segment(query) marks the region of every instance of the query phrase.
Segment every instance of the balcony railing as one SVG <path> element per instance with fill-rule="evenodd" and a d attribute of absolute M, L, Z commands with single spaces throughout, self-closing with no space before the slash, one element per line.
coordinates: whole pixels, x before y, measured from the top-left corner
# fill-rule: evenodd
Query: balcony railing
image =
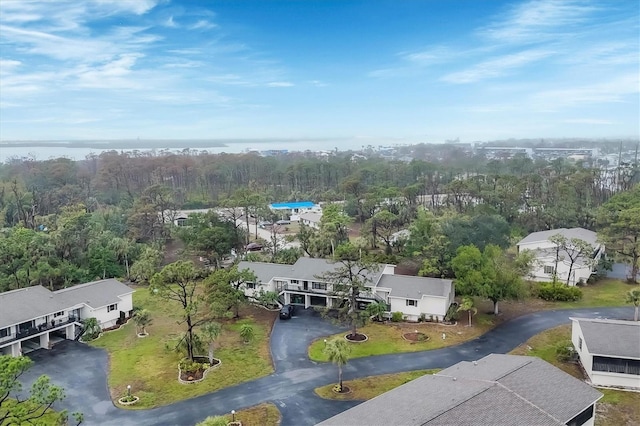
<path fill-rule="evenodd" d="M 286 291 L 290 291 L 302 293 L 316 294 L 321 295 L 327 296 L 331 296 L 331 290 L 314 289 L 310 287 L 306 289 L 301 285 L 283 285 L 278 287 L 278 292 Z M 384 299 L 376 293 L 366 293 L 362 292 L 358 297 L 358 299 L 367 300 L 373 300 L 378 302 L 382 302 L 387 303 Z"/>
<path fill-rule="evenodd" d="M 39 324 L 39 325 L 19 332 L 11 338 L 6 340 L 1 340 L 0 344 L 4 344 L 12 342 L 26 338 L 47 331 L 51 330 L 55 330 L 72 323 L 78 322 L 81 320 L 73 316 L 69 316 L 66 320 L 56 320 L 53 326 L 50 322 Z"/>

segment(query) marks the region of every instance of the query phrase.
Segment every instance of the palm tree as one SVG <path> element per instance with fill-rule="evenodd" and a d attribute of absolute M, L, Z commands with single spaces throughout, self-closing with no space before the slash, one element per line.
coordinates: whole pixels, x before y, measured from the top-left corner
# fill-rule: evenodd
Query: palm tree
<path fill-rule="evenodd" d="M 478 314 L 477 313 L 477 309 L 474 305 L 474 299 L 471 297 L 463 297 L 462 302 L 458 308 L 457 310 L 458 312 L 463 311 L 468 311 L 468 320 L 469 322 L 468 326 L 471 327 L 472 325 L 472 315 Z"/>
<path fill-rule="evenodd" d="M 366 310 L 367 314 L 371 317 L 375 317 L 378 321 L 382 321 L 382 315 L 384 315 L 387 311 L 387 307 L 384 303 L 378 302 L 374 302 L 367 305 Z"/>
<path fill-rule="evenodd" d="M 209 362 L 212 366 L 214 359 L 213 355 L 214 345 L 214 341 L 220 336 L 222 325 L 216 322 L 211 322 L 206 324 L 202 328 L 202 332 L 205 338 L 208 342 L 208 354 Z"/>
<path fill-rule="evenodd" d="M 242 324 L 240 328 L 240 335 L 245 343 L 249 343 L 255 336 L 255 334 L 253 326 L 249 324 Z"/>
<path fill-rule="evenodd" d="M 152 321 L 149 310 L 143 309 L 138 311 L 137 311 L 133 317 L 133 319 L 141 335 L 145 335 L 147 334 L 146 330 L 146 326 L 151 325 Z"/>
<path fill-rule="evenodd" d="M 126 269 L 126 278 L 129 279 L 130 273 L 129 261 L 128 257 L 133 247 L 131 240 L 124 238 L 118 238 L 113 239 L 110 244 L 111 248 L 115 251 L 118 257 L 124 260 L 124 264 Z"/>
<path fill-rule="evenodd" d="M 338 366 L 338 376 L 339 380 L 338 389 L 341 393 L 343 387 L 342 374 L 342 368 L 348 361 L 351 351 L 351 346 L 345 339 L 338 337 L 327 342 L 324 352 L 327 356 L 329 360 Z"/>
<path fill-rule="evenodd" d="M 84 333 L 88 339 L 88 340 L 92 340 L 96 338 L 99 334 L 101 332 L 101 328 L 96 318 L 92 317 L 84 320 L 83 323 L 84 329 Z"/>
<path fill-rule="evenodd" d="M 640 288 L 636 289 L 634 289 L 629 291 L 627 295 L 626 302 L 634 305 L 634 321 L 638 321 L 639 320 L 640 298 Z"/>

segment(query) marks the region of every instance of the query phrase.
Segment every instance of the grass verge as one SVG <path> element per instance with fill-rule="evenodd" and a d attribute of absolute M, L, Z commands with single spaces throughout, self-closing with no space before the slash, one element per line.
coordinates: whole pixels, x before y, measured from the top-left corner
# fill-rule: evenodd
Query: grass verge
<path fill-rule="evenodd" d="M 501 314 L 496 317 L 489 313 L 492 309 L 491 303 L 477 299 L 476 302 L 479 313 L 473 317 L 473 328 L 466 327 L 467 316 L 466 312 L 461 312 L 458 326 L 450 327 L 432 323 L 416 324 L 412 323 L 370 324 L 359 329 L 369 336 L 369 341 L 352 345 L 352 358 L 386 354 L 430 350 L 458 344 L 480 336 L 501 323 L 526 314 L 539 311 L 560 309 L 624 306 L 627 292 L 632 289 L 639 287 L 614 279 L 605 279 L 581 288 L 583 293 L 583 298 L 576 302 L 549 302 L 532 297 L 519 301 L 506 301 L 500 303 Z M 337 335 L 323 337 L 313 342 L 308 349 L 310 359 L 317 361 L 327 361 L 327 357 L 323 354 L 324 340 L 346 334 L 342 333 Z M 431 338 L 425 342 L 410 342 L 403 340 L 401 334 L 416 330 L 425 333 Z M 442 340 L 442 333 L 446 334 L 447 338 Z"/>
<path fill-rule="evenodd" d="M 581 300 L 576 302 L 556 302 L 554 307 L 555 309 L 572 308 L 607 307 L 622 306 L 626 304 L 625 299 L 628 292 L 635 288 L 640 288 L 639 284 L 630 284 L 620 280 L 610 279 L 604 279 L 592 284 L 590 284 L 581 288 L 583 296 Z"/>
<path fill-rule="evenodd" d="M 240 410 L 235 413 L 235 420 L 241 422 L 243 426 L 276 426 L 280 424 L 281 420 L 281 413 L 275 405 L 270 403 L 264 403 L 255 406 Z M 234 418 L 230 413 L 224 416 L 227 422 L 232 422 Z"/>
<path fill-rule="evenodd" d="M 338 394 L 332 391 L 334 384 L 327 385 L 314 390 L 317 395 L 324 399 L 343 400 L 368 400 L 417 378 L 429 374 L 433 374 L 441 370 L 433 369 L 431 370 L 419 370 L 399 373 L 365 377 L 365 378 L 347 381 L 343 381 L 343 385 L 348 387 L 351 391 L 349 394 Z"/>
<path fill-rule="evenodd" d="M 421 351 L 441 348 L 458 344 L 482 335 L 494 326 L 491 315 L 479 314 L 474 317 L 472 327 L 466 326 L 467 322 L 463 321 L 454 326 L 447 326 L 436 323 L 390 323 L 386 324 L 372 323 L 358 329 L 360 333 L 366 334 L 369 339 L 365 342 L 351 344 L 352 350 L 350 358 L 356 358 L 384 354 Z M 323 339 L 330 339 L 336 337 L 342 338 L 347 332 L 342 333 L 318 339 L 311 344 L 308 350 L 309 358 L 315 361 L 327 361 L 327 357 L 323 352 L 325 344 Z M 420 342 L 414 342 L 403 339 L 403 334 L 416 332 L 415 330 L 426 334 L 430 339 Z M 446 339 L 441 339 L 444 332 Z"/>
<path fill-rule="evenodd" d="M 595 422 L 596 426 L 629 426 L 636 425 L 640 415 L 640 393 L 603 389 L 597 389 L 605 395 L 596 405 L 597 411 Z M 535 356 L 539 357 L 568 373 L 582 380 L 584 376 L 581 369 L 575 364 L 557 361 L 555 349 L 558 345 L 571 339 L 571 325 L 562 325 L 536 335 L 522 345 L 510 352 L 510 354 Z"/>
<path fill-rule="evenodd" d="M 137 338 L 135 327 L 131 321 L 120 329 L 106 334 L 90 343 L 94 346 L 103 348 L 109 352 L 109 383 L 112 399 L 116 400 L 125 394 L 127 385 L 131 385 L 133 395 L 140 397 L 140 402 L 126 408 L 141 409 L 159 406 L 208 393 L 243 382 L 255 379 L 272 373 L 273 369 L 269 347 L 269 336 L 275 313 L 269 320 L 264 312 L 255 308 L 247 311 L 239 321 L 222 321 L 223 325 L 222 333 L 215 343 L 214 356 L 222 361 L 221 365 L 210 372 L 204 381 L 196 384 L 183 385 L 177 382 L 179 354 L 172 350 L 175 340 L 184 330 L 184 325 L 177 324 L 180 307 L 173 303 L 151 296 L 146 288 L 141 288 L 133 294 L 134 305 L 150 311 L 154 323 L 146 328 L 150 336 L 143 338 Z M 239 327 L 247 322 L 254 327 L 255 337 L 251 343 L 245 344 L 239 336 Z"/>

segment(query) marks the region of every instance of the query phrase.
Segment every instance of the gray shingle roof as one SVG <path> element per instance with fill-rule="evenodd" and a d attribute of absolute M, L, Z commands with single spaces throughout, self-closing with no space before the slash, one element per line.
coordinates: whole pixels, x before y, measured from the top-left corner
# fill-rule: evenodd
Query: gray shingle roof
<path fill-rule="evenodd" d="M 0 293 L 0 328 L 4 328 L 12 325 L 21 323 L 41 316 L 48 315 L 61 311 L 68 307 L 62 300 L 54 297 L 54 293 L 41 286 L 34 286 Z"/>
<path fill-rule="evenodd" d="M 41 286 L 36 286 L 0 293 L 0 328 L 27 321 L 39 317 L 52 314 L 81 304 L 86 304 L 92 308 L 98 308 L 121 301 L 119 296 L 134 292 L 134 290 L 117 280 L 113 279 L 108 279 L 78 285 L 53 292 Z"/>
<path fill-rule="evenodd" d="M 574 238 L 578 238 L 585 241 L 591 245 L 596 246 L 597 244 L 597 235 L 595 232 L 582 228 L 560 228 L 558 229 L 535 232 L 530 234 L 526 237 L 517 243 L 517 245 L 546 241 L 553 235 L 560 234 L 569 239 Z"/>
<path fill-rule="evenodd" d="M 300 220 L 304 219 L 305 220 L 316 223 L 320 223 L 320 221 L 322 217 L 322 213 L 310 212 L 304 212 L 299 215 Z"/>
<path fill-rule="evenodd" d="M 289 277 L 292 270 L 292 265 L 279 264 L 262 262 L 256 262 L 242 261 L 238 263 L 238 270 L 241 271 L 247 269 L 251 270 L 256 276 L 259 282 L 268 283 L 273 277 Z"/>
<path fill-rule="evenodd" d="M 384 287 L 391 288 L 390 296 L 400 297 L 414 299 L 421 299 L 423 295 L 428 295 L 444 297 L 448 297 L 452 290 L 453 284 L 453 280 L 411 276 L 401 275 L 396 275 L 385 274 L 381 278 L 377 287 Z"/>
<path fill-rule="evenodd" d="M 65 302 L 70 306 L 78 304 L 85 304 L 94 309 L 100 308 L 120 301 L 120 296 L 134 292 L 134 290 L 126 285 L 115 279 L 106 279 L 77 285 L 59 290 L 55 292 L 56 297 Z"/>
<path fill-rule="evenodd" d="M 490 355 L 476 362 L 461 362 L 433 376 L 423 376 L 320 423 L 322 425 L 401 425 L 405 426 L 424 425 L 521 425 L 525 424 L 546 425 L 562 425 L 598 400 L 603 394 L 538 358 L 509 355 Z"/>
<path fill-rule="evenodd" d="M 625 358 L 631 358 L 640 359 L 640 322 L 615 320 L 572 318 L 572 320 L 577 321 L 582 331 L 587 349 L 592 354 Z"/>
<path fill-rule="evenodd" d="M 474 426 L 483 425 L 520 426 L 525 425 L 548 426 L 555 426 L 564 424 L 499 384 L 494 384 L 485 391 L 465 401 L 462 404 L 423 424 L 430 426 Z M 469 381 L 459 378 L 461 387 Z"/>
<path fill-rule="evenodd" d="M 292 274 L 293 272 L 292 278 L 296 278 L 304 280 L 317 281 L 319 277 L 327 273 L 332 272 L 345 265 L 325 259 L 302 257 L 297 260 L 293 267 Z M 374 286 L 380 278 L 384 265 L 379 265 L 378 269 L 365 274 L 368 280 L 367 285 Z"/>

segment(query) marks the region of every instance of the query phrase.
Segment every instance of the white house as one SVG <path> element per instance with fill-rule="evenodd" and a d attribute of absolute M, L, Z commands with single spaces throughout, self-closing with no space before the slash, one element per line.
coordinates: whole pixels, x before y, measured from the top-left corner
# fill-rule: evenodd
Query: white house
<path fill-rule="evenodd" d="M 320 229 L 320 225 L 322 216 L 322 212 L 316 212 L 310 211 L 308 212 L 304 212 L 299 215 L 299 222 L 309 227 L 316 229 Z"/>
<path fill-rule="evenodd" d="M 640 322 L 602 319 L 571 318 L 572 322 L 572 342 L 579 356 L 580 361 L 592 384 L 598 386 L 626 388 L 640 390 Z"/>
<path fill-rule="evenodd" d="M 380 265 L 375 270 L 367 273 L 365 284 L 369 291 L 360 293 L 361 308 L 372 302 L 386 303 L 388 312 L 402 312 L 408 321 L 417 321 L 422 317 L 443 320 L 449 308 L 454 301 L 454 288 L 452 280 L 407 276 L 395 274 L 395 265 Z M 332 283 L 321 280 L 321 276 L 342 266 L 325 259 L 301 257 L 294 265 L 242 261 L 238 265 L 239 270 L 249 269 L 257 276 L 257 282 L 248 284 L 244 294 L 253 298 L 261 291 L 277 292 L 283 303 L 303 306 L 307 308 L 313 306 L 335 306 L 339 298 L 332 294 Z"/>
<path fill-rule="evenodd" d="M 108 279 L 78 285 L 53 292 L 41 286 L 34 286 L 0 293 L 0 353 L 18 356 L 31 350 L 42 348 L 48 349 L 54 341 L 61 338 L 74 339 L 78 336 L 82 320 L 95 317 L 102 329 L 115 326 L 131 316 L 133 308 L 132 299 L 133 289 L 114 279 Z"/>
<path fill-rule="evenodd" d="M 549 425 L 594 426 L 596 402 L 604 395 L 588 385 L 546 362 L 538 358 L 522 356 L 492 354 L 476 361 L 463 361 L 432 375 L 425 375 L 358 405 L 322 422 L 318 426 L 368 425 L 437 426 L 462 425 L 528 425 L 545 426 Z"/>
<path fill-rule="evenodd" d="M 518 254 L 528 249 L 535 253 L 535 262 L 533 270 L 528 278 L 537 281 L 552 281 L 556 265 L 556 257 L 558 257 L 557 268 L 557 281 L 562 282 L 568 282 L 572 286 L 582 282 L 586 282 L 595 271 L 598 262 L 604 252 L 604 246 L 597 241 L 597 233 L 583 228 L 557 229 L 532 233 L 517 243 Z M 567 240 L 576 239 L 583 240 L 593 247 L 593 251 L 588 256 L 576 256 L 572 249 L 566 250 L 557 250 L 557 245 L 548 239 L 557 234 L 564 236 Z M 575 258 L 572 266 L 571 257 Z"/>
<path fill-rule="evenodd" d="M 300 202 L 273 203 L 269 205 L 270 210 L 279 215 L 283 219 L 287 219 L 293 221 L 298 221 L 301 213 L 312 212 L 321 213 L 321 206 L 310 201 L 303 201 Z"/>

